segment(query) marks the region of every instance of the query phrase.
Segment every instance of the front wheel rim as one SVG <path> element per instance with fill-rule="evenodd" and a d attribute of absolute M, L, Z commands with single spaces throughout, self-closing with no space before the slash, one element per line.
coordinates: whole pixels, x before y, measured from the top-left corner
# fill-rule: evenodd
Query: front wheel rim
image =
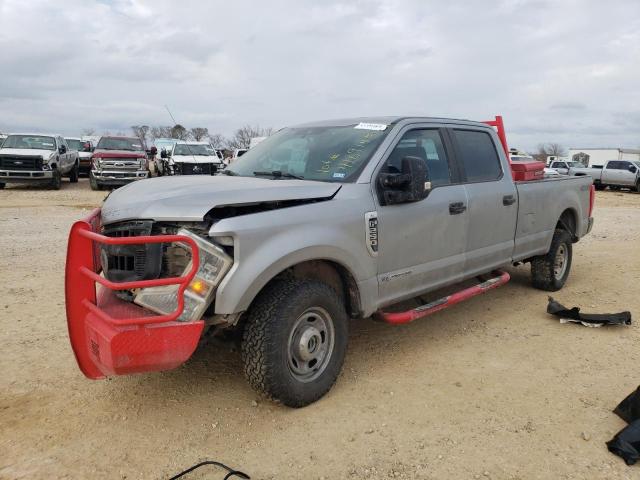
<path fill-rule="evenodd" d="M 335 339 L 335 331 L 332 318 L 326 310 L 320 307 L 311 307 L 304 311 L 295 322 L 288 339 L 287 352 L 287 362 L 290 372 L 295 379 L 304 383 L 310 382 L 322 375 L 329 363 L 334 349 Z"/>
<path fill-rule="evenodd" d="M 558 246 L 554 260 L 554 264 L 553 268 L 554 272 L 554 277 L 558 280 L 562 279 L 567 269 L 568 263 L 568 247 L 563 243 Z"/>

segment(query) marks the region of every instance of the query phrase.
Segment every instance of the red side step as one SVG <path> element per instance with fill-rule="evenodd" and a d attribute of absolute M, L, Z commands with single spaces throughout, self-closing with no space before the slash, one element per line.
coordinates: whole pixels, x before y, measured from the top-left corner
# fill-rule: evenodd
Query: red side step
<path fill-rule="evenodd" d="M 499 271 L 493 271 L 494 277 L 480 283 L 416 308 L 409 311 L 388 313 L 381 311 L 377 312 L 377 317 L 392 325 L 405 324 L 447 308 L 451 306 L 505 284 L 510 280 L 510 276 L 507 272 Z"/>

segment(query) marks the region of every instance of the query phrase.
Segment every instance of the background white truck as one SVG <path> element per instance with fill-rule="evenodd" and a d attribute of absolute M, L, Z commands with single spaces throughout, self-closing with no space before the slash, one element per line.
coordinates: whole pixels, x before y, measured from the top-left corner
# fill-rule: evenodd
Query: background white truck
<path fill-rule="evenodd" d="M 26 134 L 11 134 L 5 139 L 0 148 L 0 189 L 5 187 L 5 183 L 43 183 L 48 184 L 55 189 L 61 189 L 62 176 L 68 176 L 71 183 L 78 182 L 79 166 L 78 152 L 69 148 L 64 138 L 60 135 Z"/>
<path fill-rule="evenodd" d="M 212 175 L 223 168 L 224 164 L 215 151 L 208 142 L 184 141 L 177 141 L 169 148 L 165 149 L 160 152 L 160 168 L 157 175 Z"/>

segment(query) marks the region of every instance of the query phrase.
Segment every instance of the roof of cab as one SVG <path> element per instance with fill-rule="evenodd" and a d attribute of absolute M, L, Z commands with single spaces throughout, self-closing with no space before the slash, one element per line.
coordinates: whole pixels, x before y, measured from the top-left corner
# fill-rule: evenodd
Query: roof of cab
<path fill-rule="evenodd" d="M 294 128 L 311 127 L 346 126 L 355 125 L 361 123 L 381 124 L 390 125 L 405 121 L 415 123 L 447 123 L 478 126 L 488 128 L 488 125 L 482 122 L 462 119 L 443 118 L 437 117 L 405 116 L 374 116 L 370 117 L 358 117 L 308 122 L 291 126 Z"/>

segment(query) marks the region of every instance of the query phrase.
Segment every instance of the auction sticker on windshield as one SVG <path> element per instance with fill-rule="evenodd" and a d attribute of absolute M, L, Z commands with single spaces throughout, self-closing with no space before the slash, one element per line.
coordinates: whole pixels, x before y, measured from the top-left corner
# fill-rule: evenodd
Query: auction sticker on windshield
<path fill-rule="evenodd" d="M 388 125 L 384 124 L 370 123 L 365 123 L 361 122 L 353 128 L 357 129 L 372 130 L 378 131 L 382 131 L 386 129 Z"/>

